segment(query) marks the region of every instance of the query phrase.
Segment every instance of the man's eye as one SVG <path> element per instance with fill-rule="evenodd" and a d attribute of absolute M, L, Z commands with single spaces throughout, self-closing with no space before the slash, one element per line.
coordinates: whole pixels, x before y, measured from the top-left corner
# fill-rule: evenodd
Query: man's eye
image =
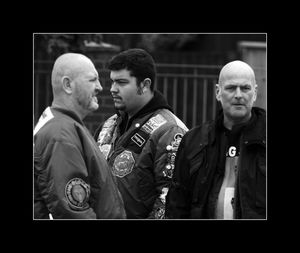
<path fill-rule="evenodd" d="M 250 86 L 247 86 L 240 88 L 245 91 L 251 90 L 251 87 Z"/>
<path fill-rule="evenodd" d="M 227 89 L 225 90 L 232 91 L 236 88 L 233 86 L 229 86 L 225 88 Z"/>

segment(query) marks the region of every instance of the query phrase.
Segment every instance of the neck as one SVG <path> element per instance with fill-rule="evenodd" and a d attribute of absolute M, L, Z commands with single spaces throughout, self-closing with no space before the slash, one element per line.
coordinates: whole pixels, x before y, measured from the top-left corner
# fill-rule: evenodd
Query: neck
<path fill-rule="evenodd" d="M 225 115 L 224 114 L 224 119 L 223 123 L 225 127 L 226 128 L 230 130 L 232 130 L 232 127 L 238 124 L 240 124 L 245 123 L 249 121 L 251 117 L 251 112 L 248 117 L 246 117 L 238 119 L 235 118 L 235 119 L 230 118 Z"/>
<path fill-rule="evenodd" d="M 70 101 L 62 99 L 55 98 L 52 103 L 52 107 L 60 108 L 63 109 L 68 110 L 73 112 L 82 120 L 84 119 L 86 115 L 75 108 L 74 104 Z"/>
<path fill-rule="evenodd" d="M 131 118 L 142 109 L 145 105 L 149 103 L 149 101 L 153 98 L 154 94 L 152 93 L 148 93 L 150 94 L 144 94 L 143 98 L 141 98 L 141 101 L 140 106 L 136 107 L 136 108 L 134 111 L 128 112 L 127 111 L 129 119 Z"/>

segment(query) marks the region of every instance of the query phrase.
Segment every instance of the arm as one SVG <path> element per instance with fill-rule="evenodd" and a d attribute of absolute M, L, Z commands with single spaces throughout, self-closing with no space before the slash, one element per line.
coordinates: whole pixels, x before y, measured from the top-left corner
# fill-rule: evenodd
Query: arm
<path fill-rule="evenodd" d="M 37 169 L 37 184 L 42 197 L 54 219 L 96 219 L 96 214 L 90 206 L 90 186 L 88 180 L 88 173 L 82 153 L 75 145 L 58 141 L 48 143 L 42 156 L 36 158 L 43 169 Z"/>
<path fill-rule="evenodd" d="M 175 167 L 173 175 L 172 182 L 170 189 L 169 189 L 166 201 L 166 218 L 173 219 L 188 218 L 190 209 L 190 196 L 188 188 L 189 182 L 189 163 L 187 159 L 187 150 L 188 144 L 186 144 L 186 136 L 184 136 L 181 142 L 177 152 L 175 163 Z"/>
<path fill-rule="evenodd" d="M 154 172 L 156 187 L 158 193 L 158 197 L 155 201 L 153 209 L 150 214 L 148 218 L 161 219 L 165 218 L 165 209 L 166 197 L 170 187 L 173 174 L 175 159 L 177 152 L 178 147 L 180 143 L 182 137 L 185 133 L 185 131 L 179 127 L 174 127 L 168 128 L 166 132 L 160 137 L 157 143 L 156 148 L 154 159 Z"/>

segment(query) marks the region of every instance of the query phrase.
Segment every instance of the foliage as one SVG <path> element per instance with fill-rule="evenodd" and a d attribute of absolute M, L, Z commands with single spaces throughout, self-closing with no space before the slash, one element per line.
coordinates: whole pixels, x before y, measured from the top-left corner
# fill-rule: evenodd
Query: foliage
<path fill-rule="evenodd" d="M 176 50 L 184 50 L 192 43 L 199 39 L 197 35 L 193 34 L 35 34 L 34 39 L 35 53 L 36 57 L 45 58 L 54 58 L 63 53 L 70 52 L 83 52 L 85 48 L 85 42 L 93 42 L 99 44 L 102 42 L 108 43 L 119 46 L 123 50 L 135 47 L 141 47 L 151 52 L 159 50 L 169 51 Z"/>

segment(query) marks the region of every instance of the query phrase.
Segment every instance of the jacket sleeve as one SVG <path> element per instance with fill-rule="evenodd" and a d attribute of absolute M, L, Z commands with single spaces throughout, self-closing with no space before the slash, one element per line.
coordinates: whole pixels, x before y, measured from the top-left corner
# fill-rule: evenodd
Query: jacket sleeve
<path fill-rule="evenodd" d="M 175 159 L 178 147 L 182 138 L 186 131 L 179 127 L 175 126 L 167 129 L 165 133 L 161 135 L 155 147 L 156 148 L 154 158 L 154 172 L 156 187 L 158 193 L 158 197 L 155 201 L 153 209 L 150 214 L 148 218 L 157 219 L 165 219 L 165 209 L 166 197 L 170 186 L 174 168 Z"/>
<path fill-rule="evenodd" d="M 48 144 L 42 156 L 35 158 L 43 165 L 39 167 L 44 169 L 37 170 L 37 184 L 40 192 L 51 214 L 54 219 L 95 219 L 96 215 L 89 203 L 90 195 L 90 186 L 88 180 L 88 173 L 83 156 L 79 148 L 72 144 L 59 141 L 55 141 Z"/>
<path fill-rule="evenodd" d="M 187 153 L 186 155 L 187 150 L 186 137 L 188 136 L 183 136 L 182 140 L 178 149 L 175 162 L 175 166 L 171 185 L 166 198 L 166 219 L 180 219 L 189 217 L 190 203 L 190 194 L 188 189 L 189 181 L 189 163 L 187 159 Z"/>

